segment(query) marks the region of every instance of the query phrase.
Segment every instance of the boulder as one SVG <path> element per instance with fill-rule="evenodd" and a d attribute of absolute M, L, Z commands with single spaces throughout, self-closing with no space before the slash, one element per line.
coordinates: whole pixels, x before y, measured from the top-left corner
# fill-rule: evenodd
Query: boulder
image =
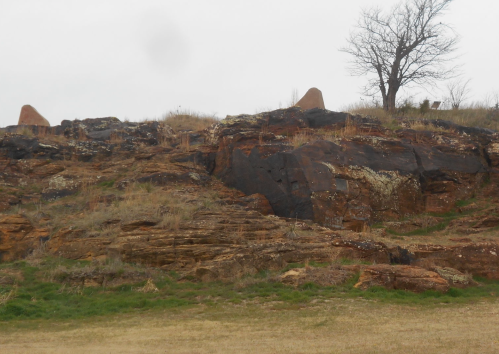
<path fill-rule="evenodd" d="M 18 125 L 28 125 L 45 126 L 50 127 L 50 124 L 47 119 L 44 118 L 35 108 L 30 105 L 24 105 L 21 110 Z"/>
<path fill-rule="evenodd" d="M 295 105 L 295 106 L 299 107 L 304 110 L 306 110 L 316 108 L 325 109 L 322 93 L 320 90 L 314 87 L 315 88 L 310 88 L 307 92 Z"/>
<path fill-rule="evenodd" d="M 354 287 L 364 290 L 374 286 L 381 286 L 389 289 L 406 290 L 416 292 L 423 292 L 428 290 L 432 290 L 446 293 L 449 289 L 449 283 L 437 273 L 418 267 L 402 265 L 387 265 L 381 264 L 366 267 L 361 274 L 358 282 Z"/>

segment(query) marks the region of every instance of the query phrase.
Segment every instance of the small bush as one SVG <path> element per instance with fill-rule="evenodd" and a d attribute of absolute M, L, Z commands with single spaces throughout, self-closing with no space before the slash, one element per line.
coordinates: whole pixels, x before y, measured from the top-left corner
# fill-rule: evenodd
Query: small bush
<path fill-rule="evenodd" d="M 420 105 L 419 109 L 421 114 L 422 115 L 423 115 L 427 114 L 430 110 L 430 104 L 429 100 L 425 99 Z"/>

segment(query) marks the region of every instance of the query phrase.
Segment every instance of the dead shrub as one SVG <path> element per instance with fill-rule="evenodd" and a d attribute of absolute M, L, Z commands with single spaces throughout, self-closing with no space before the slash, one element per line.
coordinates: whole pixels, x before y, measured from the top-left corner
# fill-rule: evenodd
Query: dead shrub
<path fill-rule="evenodd" d="M 138 292 L 145 293 L 155 293 L 159 292 L 159 290 L 152 280 L 153 279 L 149 278 L 144 286 L 134 289 Z"/>
<path fill-rule="evenodd" d="M 0 294 L 0 306 L 2 306 L 4 305 L 9 301 L 15 298 L 17 295 L 18 286 L 16 285 L 14 285 L 12 289 L 7 293 L 3 294 Z"/>
<path fill-rule="evenodd" d="M 35 136 L 35 135 L 31 127 L 27 126 L 21 126 L 17 128 L 16 133 L 22 135 L 26 136 L 31 138 Z"/>

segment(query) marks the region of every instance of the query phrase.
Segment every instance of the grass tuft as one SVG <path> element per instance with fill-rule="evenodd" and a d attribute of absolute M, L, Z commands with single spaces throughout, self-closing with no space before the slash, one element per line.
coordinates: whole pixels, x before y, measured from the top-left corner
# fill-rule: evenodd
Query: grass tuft
<path fill-rule="evenodd" d="M 171 111 L 167 113 L 163 116 L 163 122 L 171 127 L 175 132 L 190 131 L 198 131 L 203 130 L 218 122 L 218 119 L 213 115 L 206 115 L 186 110 L 182 111 Z"/>

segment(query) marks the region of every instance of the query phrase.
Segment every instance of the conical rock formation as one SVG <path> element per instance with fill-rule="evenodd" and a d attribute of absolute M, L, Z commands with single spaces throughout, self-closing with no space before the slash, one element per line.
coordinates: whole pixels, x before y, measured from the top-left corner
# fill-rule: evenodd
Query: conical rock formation
<path fill-rule="evenodd" d="M 303 109 L 304 110 L 306 110 L 314 108 L 318 108 L 325 109 L 322 93 L 319 89 L 315 88 L 310 88 L 307 92 L 295 105 Z"/>
<path fill-rule="evenodd" d="M 47 119 L 44 118 L 35 108 L 30 105 L 24 105 L 21 110 L 20 116 L 19 118 L 18 125 L 29 125 L 46 126 L 50 127 L 50 124 Z"/>

